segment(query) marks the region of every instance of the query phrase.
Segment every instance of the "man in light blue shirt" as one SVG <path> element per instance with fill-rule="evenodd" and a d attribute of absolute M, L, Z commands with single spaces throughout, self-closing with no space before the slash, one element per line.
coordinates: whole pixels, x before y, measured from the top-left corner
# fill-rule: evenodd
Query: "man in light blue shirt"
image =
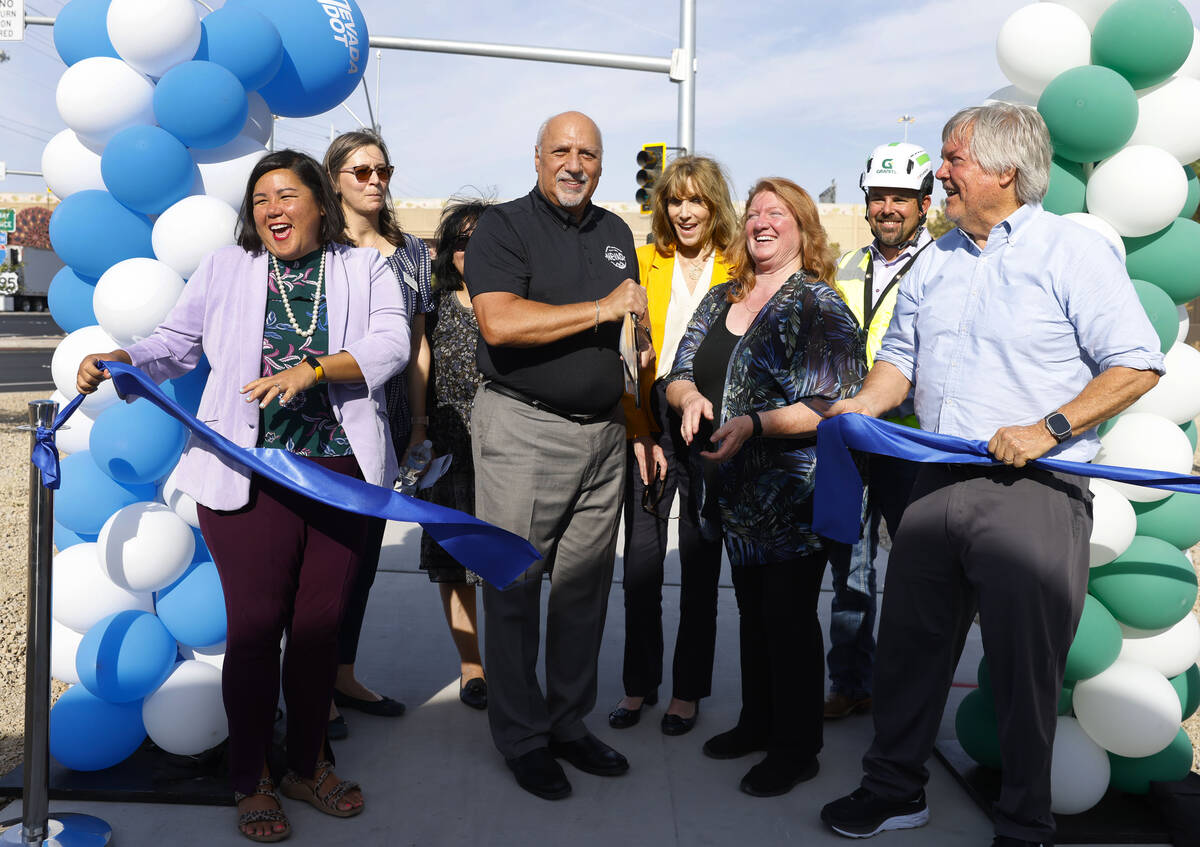
<path fill-rule="evenodd" d="M 865 757 L 862 787 L 823 808 L 822 819 L 840 834 L 858 837 L 926 824 L 926 766 L 969 625 L 978 609 L 993 688 L 1003 763 L 1001 794 L 995 806 L 996 847 L 1053 843 L 1054 823 L 1050 808 L 1051 754 L 1066 656 L 1082 611 L 1087 582 L 1091 520 L 1086 479 L 1025 466 L 1045 455 L 1086 463 L 1099 448 L 1094 428 L 1153 387 L 1164 368 L 1158 342 L 1115 249 L 1099 234 L 1042 210 L 1052 152 L 1045 124 L 1032 108 L 1001 104 L 959 111 L 943 129 L 942 165 L 936 175 L 947 192 L 946 215 L 959 226 L 924 252 L 900 286 L 894 318 L 861 393 L 830 410 L 877 415 L 897 405 L 912 387 L 922 429 L 986 441 L 999 466 L 923 465 L 892 551 L 881 619 L 875 686 L 875 739 Z"/>

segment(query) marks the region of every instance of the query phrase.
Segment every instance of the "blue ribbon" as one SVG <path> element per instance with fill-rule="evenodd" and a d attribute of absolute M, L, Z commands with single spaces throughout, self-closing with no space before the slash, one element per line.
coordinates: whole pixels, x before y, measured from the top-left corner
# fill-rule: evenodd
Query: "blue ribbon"
<path fill-rule="evenodd" d="M 280 448 L 241 448 L 196 419 L 163 392 L 139 369 L 117 362 L 99 362 L 99 366 L 109 371 L 118 394 L 125 399 L 142 397 L 188 427 L 194 437 L 223 458 L 291 490 L 338 509 L 394 521 L 419 523 L 451 556 L 496 587 L 505 588 L 542 556 L 526 539 L 462 512 L 427 502 L 326 469 Z M 48 481 L 43 463 L 44 485 L 57 488 L 57 453 L 53 443 L 53 431 L 47 433 L 44 443 L 39 428 L 38 449 L 45 443 L 46 451 L 35 449 L 35 462 L 46 461 L 45 452 L 53 457 L 54 485 Z M 54 430 L 70 415 L 82 399 L 81 394 L 55 419 Z"/>
<path fill-rule="evenodd" d="M 844 414 L 822 421 L 818 426 L 813 528 L 818 534 L 839 542 L 853 545 L 860 537 L 859 515 L 862 499 L 863 483 L 850 450 L 862 451 L 916 462 L 999 465 L 989 453 L 985 442 L 933 433 L 891 423 L 859 414 Z M 1032 465 L 1056 471 L 1184 493 L 1200 493 L 1200 477 L 1168 475 L 1158 471 L 1082 463 L 1048 458 L 1034 461 Z"/>
<path fill-rule="evenodd" d="M 43 487 L 55 490 L 59 488 L 61 480 L 59 455 L 55 439 L 56 432 L 74 412 L 84 399 L 84 395 L 76 395 L 58 414 L 49 428 L 38 426 L 34 432 L 35 442 L 31 454 L 31 461 L 41 472 L 41 482 Z"/>

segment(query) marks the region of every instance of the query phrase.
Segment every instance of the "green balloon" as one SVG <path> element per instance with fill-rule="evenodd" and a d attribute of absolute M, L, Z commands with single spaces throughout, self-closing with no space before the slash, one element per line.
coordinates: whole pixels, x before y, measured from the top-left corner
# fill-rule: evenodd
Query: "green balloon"
<path fill-rule="evenodd" d="M 1127 250 L 1126 267 L 1131 277 L 1148 281 L 1164 290 L 1176 305 L 1184 304 L 1200 295 L 1200 239 L 1200 224 L 1187 218 L 1177 218 L 1172 224 L 1157 233 L 1148 236 L 1123 239 Z"/>
<path fill-rule="evenodd" d="M 1180 427 L 1187 437 L 1194 451 L 1197 449 L 1198 439 L 1197 425 L 1193 419 Z"/>
<path fill-rule="evenodd" d="M 997 769 L 1001 769 L 1001 753 L 998 735 L 998 725 L 992 698 L 979 689 L 969 692 L 959 705 L 955 718 L 956 735 L 964 751 L 974 760 L 981 765 Z"/>
<path fill-rule="evenodd" d="M 1182 720 L 1186 720 L 1194 714 L 1200 706 L 1200 666 L 1194 664 L 1187 671 L 1169 679 L 1178 694 L 1182 708 Z"/>
<path fill-rule="evenodd" d="M 1133 628 L 1150 630 L 1167 628 L 1177 623 L 1191 610 L 1197 595 L 1197 575 L 1188 557 L 1168 541 L 1137 534 L 1128 549 L 1112 562 L 1090 569 L 1088 592 L 1103 604 L 1117 621 Z"/>
<path fill-rule="evenodd" d="M 982 691 L 991 702 L 993 696 L 993 692 L 990 675 L 990 670 L 987 663 L 986 656 L 982 656 L 977 669 L 977 674 L 978 690 Z"/>
<path fill-rule="evenodd" d="M 1042 93 L 1037 106 L 1049 129 L 1056 157 L 1079 163 L 1094 162 L 1114 154 L 1128 142 L 1137 123 L 1138 105 L 1135 91 L 1121 75 L 1105 67 L 1089 65 L 1069 69 L 1055 77 Z"/>
<path fill-rule="evenodd" d="M 1185 550 L 1200 542 L 1200 494 L 1177 492 L 1162 500 L 1148 503 L 1138 502 L 1132 503 L 1137 519 L 1136 534 L 1158 538 L 1181 550 Z"/>
<path fill-rule="evenodd" d="M 1119 0 L 1104 12 L 1097 22 L 1092 36 L 1092 61 L 1121 73 L 1135 89 L 1143 89 L 1164 81 L 1177 71 L 1189 55 L 1194 33 L 1192 21 L 1187 9 L 1177 0 Z"/>
<path fill-rule="evenodd" d="M 1101 423 L 1097 428 L 1097 434 L 1102 437 L 1114 426 L 1119 416 L 1119 414 Z"/>
<path fill-rule="evenodd" d="M 1183 169 L 1187 178 L 1187 196 L 1183 210 L 1180 212 L 1179 217 L 1186 218 L 1192 218 L 1200 206 L 1200 181 L 1196 173 L 1190 165 L 1184 165 Z"/>
<path fill-rule="evenodd" d="M 1118 623 L 1104 606 L 1094 597 L 1087 594 L 1080 622 L 1068 653 L 1064 675 L 1064 680 L 1075 681 L 1094 677 L 1111 665 L 1118 657 L 1122 644 L 1122 634 Z"/>
<path fill-rule="evenodd" d="M 1060 716 L 1067 716 L 1072 713 L 1073 701 L 1074 682 L 1065 683 L 1059 694 L 1057 714 Z"/>
<path fill-rule="evenodd" d="M 1164 353 L 1174 345 L 1178 333 L 1179 319 L 1176 304 L 1163 290 L 1152 283 L 1139 279 L 1133 279 L 1132 281 L 1139 300 L 1144 309 L 1160 341 L 1160 350 Z"/>
<path fill-rule="evenodd" d="M 1186 778 L 1191 769 L 1194 754 L 1191 742 L 1186 732 L 1181 728 L 1175 737 L 1165 749 L 1151 756 L 1136 758 L 1129 758 L 1109 753 L 1111 769 L 1110 786 L 1124 792 L 1142 795 L 1148 794 L 1151 781 L 1176 781 Z"/>
<path fill-rule="evenodd" d="M 1045 209 L 1056 214 L 1063 215 L 1085 211 L 1086 180 L 1082 164 L 1057 157 L 1051 160 L 1048 190 L 1042 202 Z"/>

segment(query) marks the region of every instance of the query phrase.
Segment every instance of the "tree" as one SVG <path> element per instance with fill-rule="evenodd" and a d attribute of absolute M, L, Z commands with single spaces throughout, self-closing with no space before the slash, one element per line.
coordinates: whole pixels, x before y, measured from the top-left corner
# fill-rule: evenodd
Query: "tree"
<path fill-rule="evenodd" d="M 926 228 L 935 239 L 943 235 L 947 232 L 954 228 L 955 224 L 948 219 L 945 214 L 943 208 L 939 207 L 934 209 L 927 215 Z"/>

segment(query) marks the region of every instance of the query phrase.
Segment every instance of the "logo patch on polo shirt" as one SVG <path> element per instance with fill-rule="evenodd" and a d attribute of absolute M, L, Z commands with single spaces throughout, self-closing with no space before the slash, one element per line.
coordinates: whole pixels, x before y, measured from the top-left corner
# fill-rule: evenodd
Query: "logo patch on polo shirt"
<path fill-rule="evenodd" d="M 611 245 L 606 247 L 605 252 L 605 258 L 615 267 L 624 270 L 627 266 L 627 262 L 624 252 L 617 247 Z"/>

